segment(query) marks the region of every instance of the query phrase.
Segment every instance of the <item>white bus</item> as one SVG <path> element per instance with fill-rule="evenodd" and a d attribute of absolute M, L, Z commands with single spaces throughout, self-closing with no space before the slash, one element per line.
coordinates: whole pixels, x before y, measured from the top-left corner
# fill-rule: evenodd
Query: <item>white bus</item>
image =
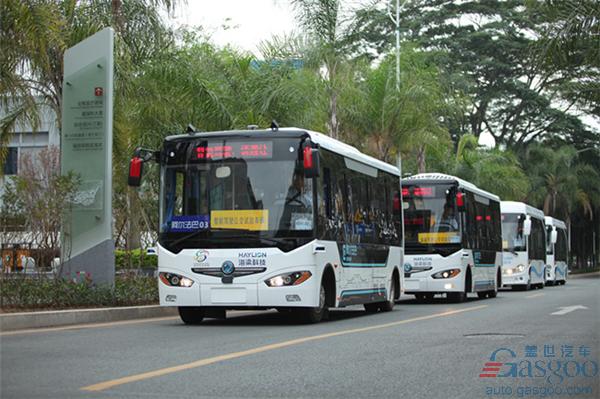
<path fill-rule="evenodd" d="M 403 249 L 401 214 L 400 177 L 397 168 L 361 153 L 357 149 L 319 133 L 296 128 L 266 129 L 187 134 L 167 137 L 160 153 L 138 150 L 130 165 L 130 185 L 140 185 L 142 163 L 154 156 L 160 163 L 160 227 L 158 247 L 159 292 L 161 306 L 176 306 L 183 321 L 190 324 L 200 323 L 204 317 L 224 317 L 227 309 L 275 309 L 293 313 L 306 322 L 317 322 L 327 315 L 328 308 L 363 304 L 367 311 L 390 311 L 401 292 Z"/>
<path fill-rule="evenodd" d="M 567 229 L 566 225 L 563 221 L 547 216 L 546 215 L 545 220 L 547 242 L 546 255 L 546 285 L 550 285 L 565 284 L 567 277 L 568 248 Z"/>
<path fill-rule="evenodd" d="M 503 286 L 515 289 L 529 289 L 533 287 L 544 288 L 545 282 L 546 244 L 544 218 L 544 213 L 538 209 L 521 202 L 503 201 L 501 205 L 502 216 L 503 264 L 502 268 L 503 272 L 502 278 Z"/>
<path fill-rule="evenodd" d="M 496 296 L 500 281 L 501 249 L 500 199 L 495 195 L 480 189 L 474 185 L 459 178 L 443 174 L 434 173 L 416 175 L 402 180 L 402 190 L 404 213 L 405 239 L 405 261 L 404 265 L 405 293 L 414 294 L 417 300 L 431 300 L 435 294 L 444 293 L 450 301 L 463 302 L 469 292 L 476 292 L 480 298 Z"/>

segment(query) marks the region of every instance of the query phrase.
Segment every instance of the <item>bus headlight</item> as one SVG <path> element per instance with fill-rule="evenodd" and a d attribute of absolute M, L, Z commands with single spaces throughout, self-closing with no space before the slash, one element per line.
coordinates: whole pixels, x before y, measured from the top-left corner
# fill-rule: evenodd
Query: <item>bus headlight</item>
<path fill-rule="evenodd" d="M 178 287 L 191 287 L 195 283 L 191 279 L 172 273 L 160 272 L 159 275 L 160 280 L 167 286 Z"/>
<path fill-rule="evenodd" d="M 517 273 L 520 273 L 524 271 L 525 270 L 525 266 L 522 264 L 520 264 L 516 266 L 514 270 L 516 274 Z"/>
<path fill-rule="evenodd" d="M 265 280 L 266 285 L 270 287 L 276 287 L 287 286 L 298 285 L 307 280 L 312 276 L 311 272 L 307 271 L 301 271 L 297 272 L 288 273 L 276 276 L 269 279 Z"/>
<path fill-rule="evenodd" d="M 460 273 L 460 269 L 448 269 L 450 270 L 445 270 L 434 274 L 433 273 L 432 278 L 437 279 L 443 279 L 452 278 L 456 276 Z"/>

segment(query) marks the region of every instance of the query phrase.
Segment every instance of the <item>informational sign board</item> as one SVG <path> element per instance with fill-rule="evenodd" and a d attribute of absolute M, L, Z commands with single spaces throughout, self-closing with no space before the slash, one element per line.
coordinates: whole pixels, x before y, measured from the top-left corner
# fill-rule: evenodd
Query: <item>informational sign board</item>
<path fill-rule="evenodd" d="M 113 63 L 114 31 L 110 28 L 106 28 L 65 51 L 64 59 L 64 70 L 61 137 L 61 170 L 63 175 L 71 172 L 78 176 L 80 183 L 70 210 L 66 210 L 63 222 L 62 245 L 63 273 L 68 276 L 84 275 L 89 277 L 96 283 L 114 284 L 114 245 L 112 235 L 112 156 L 113 102 Z"/>

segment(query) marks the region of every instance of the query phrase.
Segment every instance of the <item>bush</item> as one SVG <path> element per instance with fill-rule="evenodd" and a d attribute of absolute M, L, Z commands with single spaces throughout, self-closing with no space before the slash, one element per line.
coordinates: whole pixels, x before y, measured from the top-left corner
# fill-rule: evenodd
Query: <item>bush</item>
<path fill-rule="evenodd" d="M 49 308 L 54 309 L 78 307 L 131 306 L 153 304 L 158 304 L 158 288 L 156 278 L 152 277 L 129 275 L 116 276 L 114 288 L 106 286 L 94 286 L 88 277 L 79 282 L 62 279 L 53 279 L 45 277 L 13 276 L 0 276 L 0 306 L 4 309 L 36 309 Z"/>
<path fill-rule="evenodd" d="M 158 262 L 158 257 L 155 255 L 146 255 L 146 251 L 139 249 L 129 250 L 131 251 L 121 250 L 115 250 L 115 266 L 116 270 L 132 269 L 147 268 L 157 268 Z"/>

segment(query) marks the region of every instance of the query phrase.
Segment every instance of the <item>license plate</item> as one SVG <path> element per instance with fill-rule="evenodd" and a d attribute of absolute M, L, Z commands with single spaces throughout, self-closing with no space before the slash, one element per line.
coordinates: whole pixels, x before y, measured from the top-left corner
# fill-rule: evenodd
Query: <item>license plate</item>
<path fill-rule="evenodd" d="M 211 302 L 214 304 L 221 304 L 228 303 L 243 304 L 247 302 L 247 295 L 246 288 L 211 288 Z"/>

